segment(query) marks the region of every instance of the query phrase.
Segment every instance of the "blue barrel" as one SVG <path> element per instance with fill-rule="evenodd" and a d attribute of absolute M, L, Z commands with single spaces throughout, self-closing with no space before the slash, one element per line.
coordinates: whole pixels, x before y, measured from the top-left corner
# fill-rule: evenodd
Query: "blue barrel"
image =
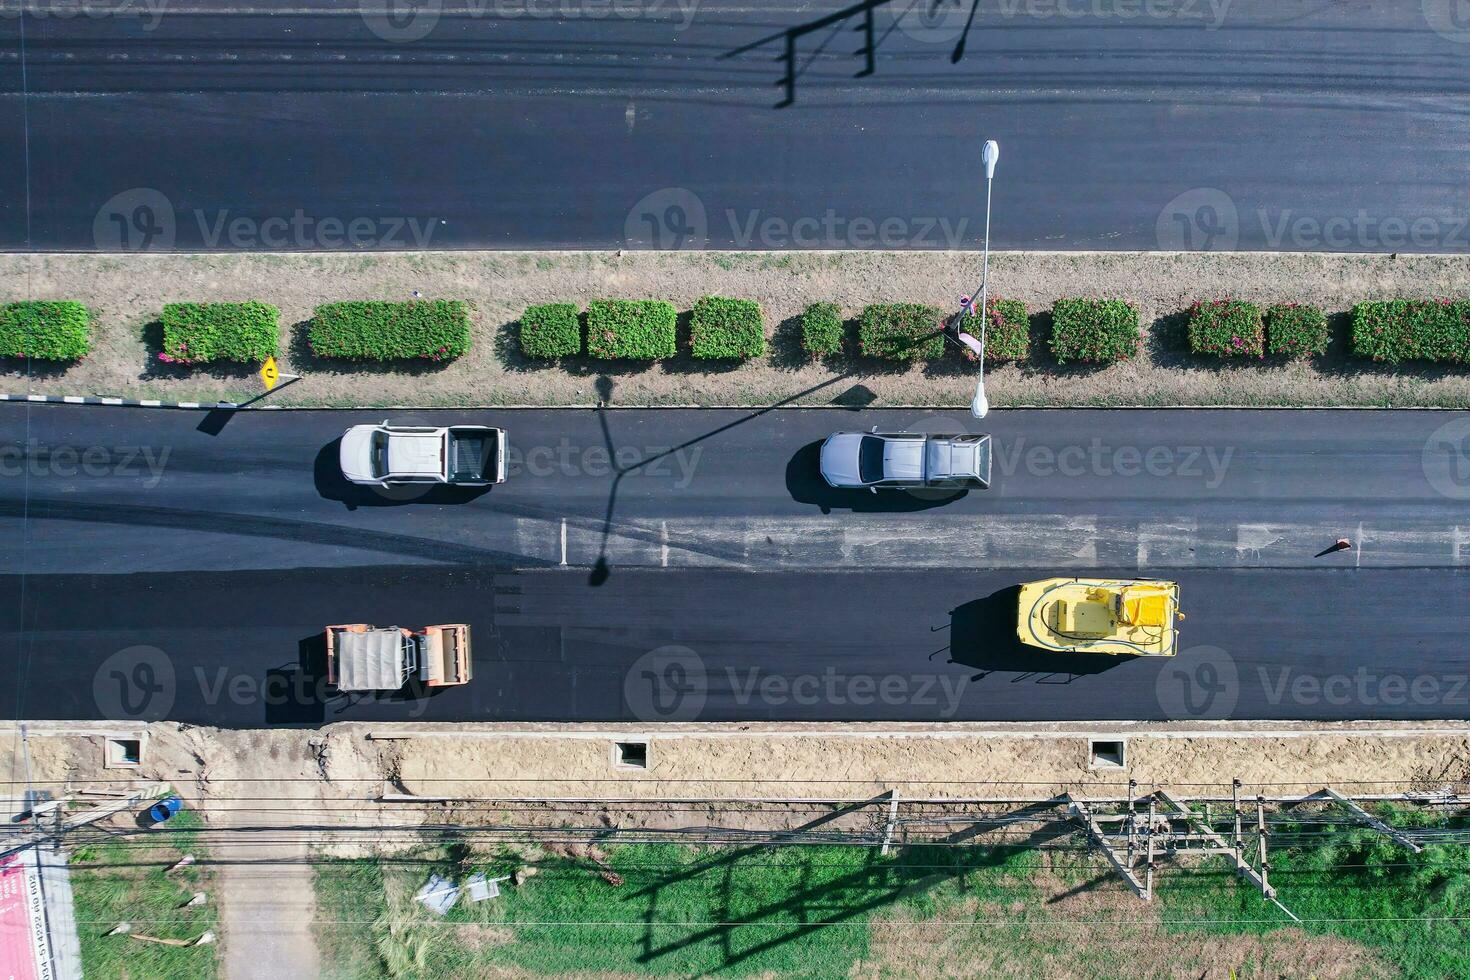
<path fill-rule="evenodd" d="M 182 800 L 176 796 L 170 796 L 153 805 L 148 812 L 149 819 L 155 823 L 164 822 L 183 808 Z"/>

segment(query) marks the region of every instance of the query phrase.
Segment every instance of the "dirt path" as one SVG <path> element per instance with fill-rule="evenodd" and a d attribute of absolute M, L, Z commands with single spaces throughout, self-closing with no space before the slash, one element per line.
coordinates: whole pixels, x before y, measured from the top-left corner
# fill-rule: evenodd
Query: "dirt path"
<path fill-rule="evenodd" d="M 262 977 L 283 980 L 313 980 L 321 974 L 312 927 L 315 914 L 314 878 L 306 844 L 263 844 L 246 838 L 215 846 L 214 856 L 220 863 L 218 874 L 223 935 L 224 973 L 225 980 L 255 980 Z"/>
<path fill-rule="evenodd" d="M 968 405 L 975 370 L 957 357 L 904 369 L 847 357 L 814 362 L 800 352 L 797 316 L 811 301 L 833 301 L 850 317 L 872 301 L 921 301 L 951 310 L 978 278 L 979 256 L 968 252 L 455 252 L 451 253 L 0 255 L 0 299 L 76 299 L 97 312 L 95 353 L 71 369 L 0 360 L 0 392 L 97 395 L 174 400 L 246 400 L 262 391 L 253 370 L 185 370 L 157 362 L 154 322 L 166 301 L 262 299 L 281 309 L 285 370 L 305 378 L 271 396 L 271 405 L 593 405 L 611 380 L 611 403 L 765 406 L 788 398 L 798 404 Z M 988 371 L 987 389 L 992 405 L 1257 405 L 1470 406 L 1470 371 L 1375 365 L 1346 358 L 1346 311 L 1358 300 L 1399 296 L 1470 297 L 1470 256 L 1228 253 L 1014 253 L 992 255 L 991 293 L 1025 301 L 1033 316 L 1033 361 Z M 709 367 L 684 356 L 650 366 L 625 366 L 576 357 L 553 365 L 527 362 L 518 352 L 516 321 L 527 303 L 608 297 L 669 299 L 686 311 L 705 293 L 757 299 L 764 305 L 771 342 L 769 354 L 746 365 Z M 316 360 L 304 343 L 304 325 L 317 303 L 345 299 L 408 299 L 416 292 L 430 298 L 465 298 L 476 306 L 475 347 L 454 364 L 389 369 L 353 367 Z M 1333 351 L 1314 363 L 1219 364 L 1182 350 L 1182 312 L 1196 299 L 1225 297 L 1316 303 L 1334 317 Z M 1059 296 L 1122 296 L 1139 306 L 1148 336 L 1140 359 L 1101 369 L 1056 366 L 1044 353 L 1047 310 Z"/>

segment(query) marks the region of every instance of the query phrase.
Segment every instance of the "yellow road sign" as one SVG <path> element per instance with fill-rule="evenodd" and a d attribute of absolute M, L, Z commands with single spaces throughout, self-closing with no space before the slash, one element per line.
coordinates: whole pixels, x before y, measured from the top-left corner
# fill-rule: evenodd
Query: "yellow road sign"
<path fill-rule="evenodd" d="M 262 367 L 259 373 L 267 391 L 272 390 L 276 385 L 280 377 L 279 371 L 274 356 L 268 358 Z"/>

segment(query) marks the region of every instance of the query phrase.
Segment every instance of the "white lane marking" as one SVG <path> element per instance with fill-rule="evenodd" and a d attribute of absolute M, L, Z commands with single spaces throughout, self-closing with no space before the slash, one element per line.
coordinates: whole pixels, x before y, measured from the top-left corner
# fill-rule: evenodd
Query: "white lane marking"
<path fill-rule="evenodd" d="M 1361 567 L 1361 563 L 1364 545 L 1364 532 L 1362 523 L 1360 520 L 1357 530 L 1357 540 L 1355 549 L 1355 567 Z"/>
<path fill-rule="evenodd" d="M 669 535 L 667 521 L 662 521 L 660 533 L 660 554 L 662 567 L 668 567 L 669 561 Z"/>
<path fill-rule="evenodd" d="M 567 566 L 567 522 L 564 517 L 561 521 L 560 534 L 560 566 Z"/>

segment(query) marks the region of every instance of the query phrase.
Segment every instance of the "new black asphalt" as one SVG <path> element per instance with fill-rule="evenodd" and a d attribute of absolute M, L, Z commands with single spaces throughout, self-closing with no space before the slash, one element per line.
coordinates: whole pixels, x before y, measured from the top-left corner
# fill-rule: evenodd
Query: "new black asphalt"
<path fill-rule="evenodd" d="M 1470 247 L 1465 98 L 1470 89 L 1470 33 L 1452 0 L 1371 4 L 1290 0 L 936 0 L 882 0 L 749 3 L 742 0 L 429 0 L 411 5 L 334 0 L 314 4 L 63 0 L 5 1 L 0 15 L 0 249 L 328 249 L 516 247 L 949 248 L 976 245 L 982 233 L 981 140 L 1000 140 L 993 239 L 998 248 L 1462 251 Z"/>
<path fill-rule="evenodd" d="M 966 418 L 921 412 L 725 411 L 244 412 L 233 414 L 19 405 L 0 407 L 0 531 L 11 544 L 0 586 L 0 639 L 15 687 L 4 713 L 19 719 L 159 718 L 242 727 L 358 718 L 517 721 L 1465 718 L 1470 657 L 1463 642 L 1470 546 L 1470 415 L 1432 412 L 994 412 L 984 425 L 996 442 L 995 487 L 959 497 L 835 495 L 814 476 L 814 445 L 829 431 L 858 428 L 968 429 Z M 1055 574 L 1155 575 L 1180 581 L 1187 615 L 1174 662 L 1043 656 L 1014 641 L 1014 585 Z M 395 500 L 346 486 L 335 473 L 335 439 L 350 424 L 383 418 L 500 423 L 514 448 L 510 482 L 483 493 Z M 320 629 L 330 622 L 412 625 L 464 621 L 473 627 L 476 678 L 464 688 L 353 699 L 332 697 L 321 679 Z M 1321 555 L 1342 532 L 1356 547 Z"/>

